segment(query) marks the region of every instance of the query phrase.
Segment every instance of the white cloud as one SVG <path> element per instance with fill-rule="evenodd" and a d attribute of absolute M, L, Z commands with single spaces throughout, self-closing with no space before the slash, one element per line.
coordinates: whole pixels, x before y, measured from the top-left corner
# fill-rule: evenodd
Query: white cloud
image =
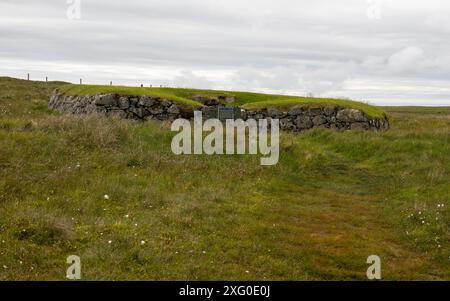
<path fill-rule="evenodd" d="M 0 75 L 23 76 L 30 71 L 34 77 L 49 77 L 76 82 L 83 76 L 84 82 L 101 83 L 139 84 L 168 85 L 299 94 L 310 92 L 320 96 L 346 96 L 365 99 L 381 103 L 419 99 L 450 103 L 450 96 L 445 88 L 450 86 L 450 43 L 448 36 L 450 29 L 450 2 L 443 0 L 397 0 L 383 1 L 380 7 L 380 18 L 369 18 L 367 12 L 373 3 L 362 0 L 335 1 L 331 0 L 306 1 L 290 0 L 189 0 L 136 0 L 129 2 L 108 0 L 82 1 L 82 20 L 70 20 L 66 18 L 67 3 L 63 0 L 34 1 L 29 0 L 3 0 L 0 4 Z"/>
<path fill-rule="evenodd" d="M 393 69 L 396 72 L 403 72 L 408 71 L 415 70 L 423 64 L 426 58 L 422 49 L 418 47 L 414 47 L 410 46 L 403 49 L 399 51 L 390 56 L 387 61 L 389 67 Z"/>

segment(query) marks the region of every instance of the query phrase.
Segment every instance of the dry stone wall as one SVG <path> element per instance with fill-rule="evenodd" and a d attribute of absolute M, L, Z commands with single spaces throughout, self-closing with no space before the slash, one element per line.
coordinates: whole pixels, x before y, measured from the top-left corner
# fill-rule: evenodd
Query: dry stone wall
<path fill-rule="evenodd" d="M 274 108 L 247 111 L 243 114 L 244 119 L 247 118 L 259 119 L 264 118 L 270 118 L 279 119 L 280 129 L 284 130 L 297 132 L 313 128 L 326 128 L 342 130 L 385 130 L 389 128 L 389 123 L 387 118 L 377 119 L 370 118 L 364 113 L 358 110 L 354 109 L 337 106 L 326 106 L 313 108 L 309 107 L 302 107 L 298 106 L 285 111 Z"/>
<path fill-rule="evenodd" d="M 49 108 L 65 113 L 78 114 L 98 114 L 123 118 L 141 120 L 151 120 L 170 121 L 180 118 L 193 118 L 193 109 L 186 109 L 175 103 L 163 98 L 147 96 L 139 96 L 112 94 L 98 94 L 90 96 L 71 96 L 63 94 L 56 90 L 50 97 Z M 282 110 L 274 108 L 241 111 L 240 117 L 245 120 L 250 118 L 257 119 L 271 118 L 280 120 L 280 129 L 288 131 L 298 132 L 313 128 L 326 128 L 342 130 L 385 130 L 389 128 L 388 118 L 374 119 L 359 110 L 330 105 L 321 107 L 294 107 L 288 110 Z M 204 97 L 197 97 L 195 99 L 204 105 L 202 109 L 205 113 L 208 108 L 221 106 L 235 101 L 234 97 L 217 97 L 209 99 Z"/>
<path fill-rule="evenodd" d="M 174 120 L 178 118 L 191 118 L 192 112 L 187 111 L 176 104 L 163 98 L 146 96 L 136 96 L 113 94 L 101 94 L 81 96 L 69 96 L 55 91 L 50 98 L 49 108 L 65 113 L 78 114 L 97 114 L 122 118 L 141 120 Z"/>

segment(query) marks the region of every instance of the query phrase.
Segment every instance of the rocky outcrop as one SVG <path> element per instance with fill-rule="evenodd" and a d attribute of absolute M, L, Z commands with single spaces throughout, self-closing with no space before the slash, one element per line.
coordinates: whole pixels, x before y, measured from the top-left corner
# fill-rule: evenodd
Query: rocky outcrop
<path fill-rule="evenodd" d="M 275 108 L 271 108 L 245 111 L 241 113 L 243 119 L 254 118 L 254 119 L 269 118 L 279 119 L 280 127 L 282 130 L 298 132 L 314 128 L 325 128 L 347 130 L 385 130 L 389 128 L 389 123 L 387 118 L 371 118 L 359 110 L 337 106 L 331 106 L 317 107 L 315 108 L 297 106 L 285 111 Z"/>
<path fill-rule="evenodd" d="M 192 110 L 187 110 L 175 103 L 163 98 L 146 96 L 136 96 L 113 94 L 101 94 L 81 96 L 71 96 L 65 95 L 55 90 L 50 99 L 49 108 L 62 112 L 74 114 L 92 114 L 94 113 L 107 116 L 114 116 L 122 118 L 141 120 L 174 120 L 178 118 L 189 118 L 193 116 Z"/>

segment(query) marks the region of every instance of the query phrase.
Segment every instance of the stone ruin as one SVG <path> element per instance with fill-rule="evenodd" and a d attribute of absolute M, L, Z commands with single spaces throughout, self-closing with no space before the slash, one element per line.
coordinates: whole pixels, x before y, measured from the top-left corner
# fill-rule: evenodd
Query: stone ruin
<path fill-rule="evenodd" d="M 172 121 L 178 118 L 185 118 L 189 119 L 193 117 L 193 108 L 185 105 L 181 105 L 161 97 L 111 94 L 101 94 L 81 96 L 69 96 L 55 90 L 50 99 L 49 108 L 65 113 L 76 114 L 97 114 L 144 121 L 149 120 Z M 361 111 L 336 105 L 313 106 L 299 105 L 286 110 L 269 107 L 269 108 L 249 110 L 239 109 L 238 118 L 245 120 L 249 118 L 258 119 L 280 119 L 280 130 L 298 132 L 313 128 L 326 128 L 340 130 L 385 130 L 389 128 L 389 123 L 386 117 L 378 119 L 371 118 Z M 227 105 L 234 103 L 236 97 L 227 95 L 220 95 L 216 97 L 195 96 L 191 99 L 204 105 L 199 110 L 203 111 L 205 116 L 211 117 L 211 112 Z"/>

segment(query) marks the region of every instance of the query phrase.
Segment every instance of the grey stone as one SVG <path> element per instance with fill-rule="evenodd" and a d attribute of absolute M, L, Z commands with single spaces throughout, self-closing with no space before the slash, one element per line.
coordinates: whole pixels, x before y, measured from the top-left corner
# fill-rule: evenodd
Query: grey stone
<path fill-rule="evenodd" d="M 129 101 L 127 97 L 120 97 L 118 103 L 119 108 L 123 109 L 127 109 L 130 105 Z"/>
<path fill-rule="evenodd" d="M 150 107 L 151 106 L 155 103 L 154 99 L 151 98 L 147 96 L 141 96 L 139 100 L 138 105 L 146 107 Z"/>
<path fill-rule="evenodd" d="M 137 117 L 134 113 L 130 112 L 126 112 L 126 119 L 138 119 Z"/>
<path fill-rule="evenodd" d="M 309 129 L 313 127 L 313 122 L 312 122 L 310 117 L 308 116 L 298 116 L 295 121 L 296 124 L 299 129 Z"/>
<path fill-rule="evenodd" d="M 154 106 L 156 107 L 152 107 L 147 110 L 150 112 L 150 113 L 155 115 L 160 114 L 164 112 L 164 109 L 163 108 L 159 106 Z"/>
<path fill-rule="evenodd" d="M 95 112 L 96 112 L 96 108 L 95 105 L 90 104 L 86 106 L 85 109 L 86 114 L 91 114 Z"/>
<path fill-rule="evenodd" d="M 267 109 L 267 116 L 274 118 L 278 118 L 282 116 L 283 115 L 281 111 L 275 108 L 271 107 Z"/>
<path fill-rule="evenodd" d="M 167 111 L 168 111 L 168 113 L 174 114 L 178 114 L 180 113 L 180 109 L 174 104 L 173 105 L 169 107 Z"/>
<path fill-rule="evenodd" d="M 323 114 L 322 113 L 322 109 L 320 108 L 311 108 L 308 110 L 308 114 L 311 116 L 315 116 Z"/>
<path fill-rule="evenodd" d="M 283 118 L 279 120 L 280 124 L 279 122 L 281 130 L 291 130 L 295 128 L 294 122 L 291 119 L 287 118 Z"/>
<path fill-rule="evenodd" d="M 347 122 L 363 122 L 367 121 L 367 120 L 362 112 L 358 110 L 354 109 L 345 109 L 338 111 L 338 112 L 336 116 L 337 120 Z"/>
<path fill-rule="evenodd" d="M 96 108 L 95 113 L 100 115 L 104 115 L 108 112 L 107 111 L 104 107 L 96 106 Z"/>
<path fill-rule="evenodd" d="M 322 125 L 326 123 L 326 119 L 322 116 L 320 115 L 318 115 L 314 117 L 312 121 L 314 125 L 314 126 L 318 126 Z"/>
<path fill-rule="evenodd" d="M 104 95 L 97 95 L 94 102 L 95 102 L 96 105 L 103 106 L 115 106 L 118 104 L 117 95 L 113 94 L 108 94 Z"/>
<path fill-rule="evenodd" d="M 137 117 L 142 118 L 146 115 L 147 115 L 145 110 L 143 109 L 145 108 L 140 108 L 133 107 L 129 108 L 129 111 L 135 114 Z"/>

